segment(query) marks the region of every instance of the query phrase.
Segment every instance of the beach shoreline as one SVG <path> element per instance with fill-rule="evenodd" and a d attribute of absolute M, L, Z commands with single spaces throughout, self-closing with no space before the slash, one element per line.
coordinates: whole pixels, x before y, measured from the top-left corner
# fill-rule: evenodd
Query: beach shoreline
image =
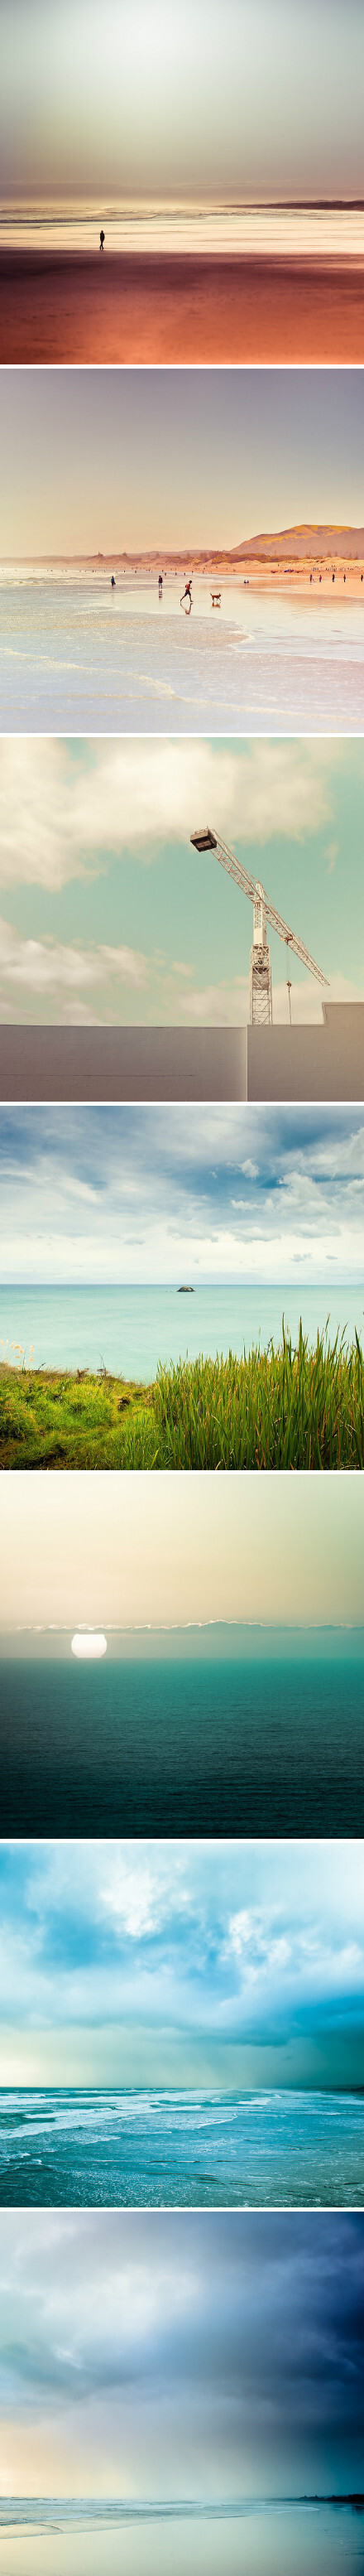
<path fill-rule="evenodd" d="M 330 594 L 333 586 L 333 574 L 349 597 L 358 597 L 362 587 L 364 596 L 364 547 L 358 558 L 351 558 L 340 551 L 315 558 L 309 556 L 289 562 L 278 556 L 274 561 L 247 553 L 242 561 L 241 551 L 235 555 L 220 551 L 202 553 L 193 548 L 171 554 L 167 549 L 149 550 L 147 555 L 124 555 L 117 550 L 109 555 L 68 557 L 3 559 L 0 563 L 0 583 L 23 582 L 70 583 L 92 578 L 109 589 L 112 572 L 120 578 L 121 594 L 131 582 L 135 596 L 139 577 L 144 593 L 148 588 L 152 596 L 161 572 L 166 592 L 170 584 L 173 591 L 175 579 L 189 572 L 209 600 L 211 579 L 215 574 L 226 587 L 233 578 L 237 593 L 249 587 L 251 591 L 308 594 L 314 588 Z"/>

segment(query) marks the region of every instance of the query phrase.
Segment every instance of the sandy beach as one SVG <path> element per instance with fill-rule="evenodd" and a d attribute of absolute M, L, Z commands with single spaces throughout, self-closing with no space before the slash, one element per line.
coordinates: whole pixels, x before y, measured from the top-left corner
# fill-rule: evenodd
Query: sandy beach
<path fill-rule="evenodd" d="M 0 249 L 0 362 L 5 365 L 256 364 L 348 365 L 364 363 L 364 263 L 358 259 L 204 255 L 105 253 L 44 248 L 7 248 Z"/>

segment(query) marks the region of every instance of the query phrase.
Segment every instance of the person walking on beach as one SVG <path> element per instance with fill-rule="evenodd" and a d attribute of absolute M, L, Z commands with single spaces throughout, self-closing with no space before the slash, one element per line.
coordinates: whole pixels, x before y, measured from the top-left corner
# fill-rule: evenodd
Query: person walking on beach
<path fill-rule="evenodd" d="M 180 605 L 184 604 L 185 599 L 188 603 L 189 609 L 190 611 L 192 607 L 192 575 L 186 584 L 185 590 L 181 598 Z"/>
<path fill-rule="evenodd" d="M 101 227 L 100 234 L 100 250 L 103 252 L 104 247 L 105 235 L 104 231 Z"/>
<path fill-rule="evenodd" d="M 113 574 L 111 577 L 111 587 L 115 587 L 116 586 L 115 582 L 115 578 Z"/>

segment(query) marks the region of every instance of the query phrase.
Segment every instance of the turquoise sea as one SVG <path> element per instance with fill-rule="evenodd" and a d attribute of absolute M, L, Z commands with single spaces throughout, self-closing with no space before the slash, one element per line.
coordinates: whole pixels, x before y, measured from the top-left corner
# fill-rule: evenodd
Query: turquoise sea
<path fill-rule="evenodd" d="M 0 2576 L 56 2576 L 173 2576 L 215 2576 L 256 2576 L 342 2576 L 364 2576 L 364 2519 L 355 2505 L 315 2501 L 249 2501 L 218 2504 L 129 2504 L 127 2500 L 8 2499 L 4 2497 L 0 2506 Z"/>
<path fill-rule="evenodd" d="M 0 1290 L 0 1358 L 14 1359 L 13 1343 L 36 1369 L 44 1365 L 72 1369 L 85 1366 L 96 1372 L 102 1363 L 112 1372 L 147 1382 L 156 1375 L 159 1362 L 167 1364 L 182 1357 L 228 1355 L 230 1349 L 239 1355 L 260 1341 L 262 1346 L 281 1340 L 282 1316 L 294 1339 L 298 1333 L 300 1318 L 312 1343 L 330 1318 L 330 1339 L 343 1330 L 353 1342 L 356 1327 L 360 1338 L 364 1330 L 364 1279 L 359 1285 L 328 1283 L 314 1287 L 303 1284 L 198 1286 L 189 1297 L 181 1296 L 175 1286 L 74 1285 L 6 1284 Z"/>
<path fill-rule="evenodd" d="M 364 2097 L 363 2093 L 271 2091 L 220 2092 L 117 2088 L 21 2088 L 0 2092 L 0 2207 L 98 2206 L 165 2207 L 364 2207 Z"/>
<path fill-rule="evenodd" d="M 321 1641 L 306 1660 L 283 1651 L 260 1660 L 220 1655 L 215 1663 L 204 1654 L 201 1639 L 199 1658 L 129 1659 L 115 1655 L 98 1663 L 76 1663 L 75 1659 L 3 1658 L 1 1663 L 0 1764 L 2 1831 L 4 1836 L 227 1836 L 359 1836 L 364 1834 L 364 1666 L 361 1654 L 340 1658 Z"/>

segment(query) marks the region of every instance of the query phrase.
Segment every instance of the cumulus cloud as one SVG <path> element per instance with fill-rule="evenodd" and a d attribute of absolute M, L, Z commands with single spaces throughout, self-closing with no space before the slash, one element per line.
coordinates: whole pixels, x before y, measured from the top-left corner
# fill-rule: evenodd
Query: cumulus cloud
<path fill-rule="evenodd" d="M 297 1262 L 308 1280 L 361 1279 L 363 1264 L 364 1131 L 361 1110 L 342 1107 L 319 1110 L 219 1106 L 192 1109 L 188 1121 L 181 1108 L 6 1109 L 3 1115 L 1 1145 L 2 1278 L 52 1278 L 174 1280 L 180 1274 L 188 1243 L 190 1277 L 211 1280 L 294 1280 Z M 86 1200 L 94 1203 L 95 1219 L 87 1215 Z M 244 1167 L 244 1191 L 236 1186 Z"/>
<path fill-rule="evenodd" d="M 86 950 L 78 946 L 63 945 L 49 937 L 39 940 L 24 937 L 0 916 L 0 988 L 9 984 L 16 990 L 24 988 L 32 995 L 81 993 L 105 984 L 106 978 L 113 977 L 121 984 L 141 988 L 147 981 L 148 967 L 145 957 L 126 946 L 112 946 L 105 944 Z"/>
<path fill-rule="evenodd" d="M 0 881 L 4 886 L 26 881 L 56 890 L 73 877 L 98 872 L 107 857 L 131 851 L 145 861 L 154 856 L 161 842 L 187 842 L 200 821 L 210 820 L 225 836 L 264 844 L 275 833 L 298 843 L 332 817 L 332 777 L 346 749 L 340 742 L 270 742 L 266 739 L 240 745 L 239 756 L 228 746 L 207 741 L 141 740 L 108 740 L 82 746 L 82 757 L 75 760 L 68 745 L 59 738 L 5 737 L 0 747 Z"/>

